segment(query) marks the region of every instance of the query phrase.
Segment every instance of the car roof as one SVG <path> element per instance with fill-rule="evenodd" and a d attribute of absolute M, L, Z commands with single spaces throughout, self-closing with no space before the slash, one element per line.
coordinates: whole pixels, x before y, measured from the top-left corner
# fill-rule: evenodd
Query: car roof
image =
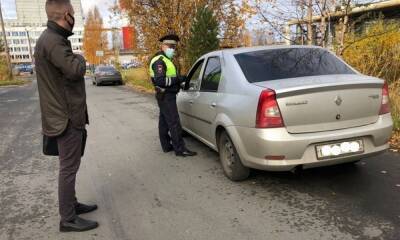
<path fill-rule="evenodd" d="M 260 51 L 264 50 L 281 49 L 286 49 L 305 48 L 322 48 L 318 46 L 308 45 L 269 45 L 265 46 L 247 47 L 224 49 L 220 50 L 211 52 L 204 55 L 201 57 L 207 57 L 210 55 L 221 54 L 232 54 L 232 55 L 249 52 Z"/>

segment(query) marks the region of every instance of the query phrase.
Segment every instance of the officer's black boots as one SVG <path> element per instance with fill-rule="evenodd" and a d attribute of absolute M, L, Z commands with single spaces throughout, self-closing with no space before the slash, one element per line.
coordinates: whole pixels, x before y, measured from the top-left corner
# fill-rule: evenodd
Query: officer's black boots
<path fill-rule="evenodd" d="M 75 211 L 77 215 L 88 213 L 89 213 L 96 210 L 99 207 L 96 205 L 88 205 L 80 203 L 78 203 L 75 207 Z"/>
<path fill-rule="evenodd" d="M 172 146 L 171 148 L 164 149 L 163 152 L 166 153 L 172 152 L 174 150 Z"/>
<path fill-rule="evenodd" d="M 187 157 L 196 156 L 197 154 L 197 153 L 186 149 L 186 150 L 182 152 L 178 152 L 177 151 L 176 156 L 183 157 Z"/>
<path fill-rule="evenodd" d="M 60 222 L 60 232 L 81 232 L 91 230 L 96 228 L 99 226 L 97 222 L 89 220 L 86 220 L 77 216 L 76 216 L 74 220 L 66 222 Z"/>

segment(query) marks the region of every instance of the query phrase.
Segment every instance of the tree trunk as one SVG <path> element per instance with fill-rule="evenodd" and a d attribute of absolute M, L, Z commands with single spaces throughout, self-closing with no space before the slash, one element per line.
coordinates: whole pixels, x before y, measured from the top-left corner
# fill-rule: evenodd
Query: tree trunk
<path fill-rule="evenodd" d="M 341 56 L 343 55 L 345 40 L 345 36 L 347 32 L 349 18 L 347 13 L 344 17 L 344 18 L 341 31 L 340 40 L 339 55 Z"/>
<path fill-rule="evenodd" d="M 312 45 L 313 43 L 313 30 L 312 23 L 313 11 L 312 0 L 308 0 L 307 9 L 307 43 L 308 45 Z"/>
<path fill-rule="evenodd" d="M 326 18 L 325 13 L 322 13 L 321 26 L 320 24 L 321 40 L 320 45 L 325 48 L 326 46 Z"/>

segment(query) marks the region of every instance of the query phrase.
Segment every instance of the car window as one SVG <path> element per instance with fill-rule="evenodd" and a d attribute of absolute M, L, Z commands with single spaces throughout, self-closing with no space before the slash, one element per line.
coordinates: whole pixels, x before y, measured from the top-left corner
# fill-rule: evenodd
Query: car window
<path fill-rule="evenodd" d="M 195 66 L 189 74 L 188 76 L 189 82 L 189 86 L 186 88 L 189 89 L 191 91 L 195 91 L 200 89 L 200 76 L 201 72 L 204 62 L 204 60 L 200 60 Z"/>
<path fill-rule="evenodd" d="M 234 55 L 248 81 L 252 83 L 272 80 L 312 76 L 340 74 L 356 74 L 353 70 L 337 57 L 324 49 L 314 48 L 288 48 L 284 49 L 277 49 L 257 51 L 238 54 Z"/>
<path fill-rule="evenodd" d="M 209 91 L 214 92 L 218 90 L 219 83 L 221 78 L 221 65 L 219 57 L 212 57 L 210 58 L 209 58 L 206 66 L 205 71 L 201 85 L 200 91 Z"/>
<path fill-rule="evenodd" d="M 116 71 L 115 68 L 111 67 L 101 67 L 99 70 L 99 71 L 104 72 L 112 72 Z"/>

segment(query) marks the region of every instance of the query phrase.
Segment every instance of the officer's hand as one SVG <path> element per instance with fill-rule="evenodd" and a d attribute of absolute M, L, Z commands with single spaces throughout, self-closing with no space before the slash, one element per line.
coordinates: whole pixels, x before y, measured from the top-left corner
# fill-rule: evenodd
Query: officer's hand
<path fill-rule="evenodd" d="M 185 76 L 179 76 L 179 79 L 180 83 L 185 83 L 187 81 L 187 77 Z"/>
<path fill-rule="evenodd" d="M 186 87 L 186 82 L 181 82 L 180 84 L 180 88 L 184 90 L 187 90 L 185 89 Z"/>

